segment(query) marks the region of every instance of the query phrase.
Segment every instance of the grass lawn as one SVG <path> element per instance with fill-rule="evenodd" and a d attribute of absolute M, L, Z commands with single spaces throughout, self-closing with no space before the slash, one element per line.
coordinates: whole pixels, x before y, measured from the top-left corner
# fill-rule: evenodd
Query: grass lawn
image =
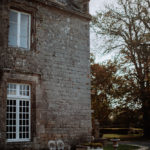
<path fill-rule="evenodd" d="M 126 135 L 114 134 L 105 134 L 104 133 L 103 138 L 111 139 L 114 138 L 118 138 L 122 140 L 129 139 L 136 139 L 142 137 L 142 134 L 130 134 Z"/>
<path fill-rule="evenodd" d="M 137 146 L 125 145 L 124 145 L 119 145 L 118 149 L 116 150 L 136 150 L 140 147 Z M 112 145 L 109 144 L 109 145 L 104 146 L 104 150 L 114 150 L 114 147 L 113 149 Z"/>

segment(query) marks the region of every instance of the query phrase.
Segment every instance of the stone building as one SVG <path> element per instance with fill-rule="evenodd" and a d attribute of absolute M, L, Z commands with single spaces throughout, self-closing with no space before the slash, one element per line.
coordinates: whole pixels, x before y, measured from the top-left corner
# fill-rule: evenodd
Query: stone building
<path fill-rule="evenodd" d="M 0 0 L 0 144 L 1 150 L 7 149 L 26 149 L 28 150 L 33 149 L 37 150 L 42 149 L 46 149 L 48 141 L 62 139 L 66 144 L 70 145 L 82 139 L 90 139 L 91 133 L 91 118 L 90 95 L 90 75 L 89 52 L 89 26 L 90 16 L 88 13 L 88 0 Z"/>

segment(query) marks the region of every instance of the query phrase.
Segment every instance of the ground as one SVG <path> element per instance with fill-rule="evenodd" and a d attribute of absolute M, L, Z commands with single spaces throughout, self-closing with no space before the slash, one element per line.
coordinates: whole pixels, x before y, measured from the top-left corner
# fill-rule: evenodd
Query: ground
<path fill-rule="evenodd" d="M 149 148 L 146 150 L 150 150 L 150 140 L 145 140 L 143 139 L 141 140 L 133 141 L 135 140 L 131 141 L 122 141 L 119 143 L 124 144 L 130 144 L 134 145 L 145 146 Z"/>

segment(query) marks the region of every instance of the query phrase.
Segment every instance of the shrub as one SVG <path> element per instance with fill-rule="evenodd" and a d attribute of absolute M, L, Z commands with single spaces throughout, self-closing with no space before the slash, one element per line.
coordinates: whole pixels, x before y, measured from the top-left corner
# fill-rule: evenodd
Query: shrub
<path fill-rule="evenodd" d="M 100 131 L 101 134 L 115 134 L 126 135 L 130 133 L 131 134 L 140 134 L 144 131 L 142 129 L 134 128 L 101 128 Z"/>
<path fill-rule="evenodd" d="M 103 147 L 103 144 L 101 143 L 87 143 L 83 145 L 85 146 L 89 146 L 95 148 L 99 147 Z"/>

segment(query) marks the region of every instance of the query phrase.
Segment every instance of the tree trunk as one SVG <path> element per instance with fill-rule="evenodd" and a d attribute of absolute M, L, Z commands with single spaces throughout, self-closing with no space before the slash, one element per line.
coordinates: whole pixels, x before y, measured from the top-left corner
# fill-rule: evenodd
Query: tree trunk
<path fill-rule="evenodd" d="M 146 92 L 148 93 L 144 95 L 142 100 L 143 104 L 143 121 L 144 127 L 143 125 L 144 133 L 144 137 L 146 138 L 150 138 L 150 92 Z"/>

